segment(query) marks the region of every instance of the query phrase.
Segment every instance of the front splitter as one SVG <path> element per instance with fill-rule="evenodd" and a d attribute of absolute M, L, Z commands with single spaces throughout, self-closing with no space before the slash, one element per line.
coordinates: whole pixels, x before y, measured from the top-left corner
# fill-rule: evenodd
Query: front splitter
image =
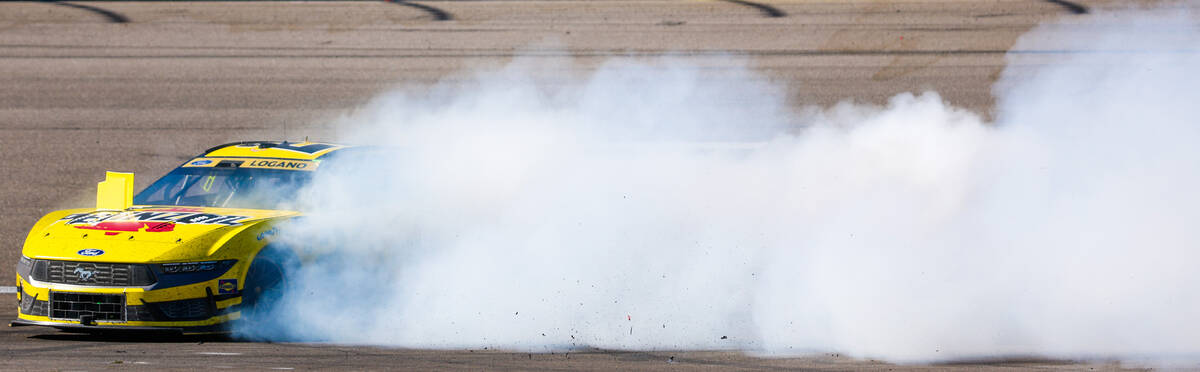
<path fill-rule="evenodd" d="M 69 332 L 94 333 L 117 333 L 121 332 L 140 333 L 163 333 L 181 335 L 224 334 L 231 333 L 228 327 L 223 324 L 205 326 L 187 327 L 157 327 L 135 326 L 89 325 L 40 321 L 34 321 L 21 319 L 17 319 L 10 322 L 9 327 L 30 326 L 39 326 L 50 327 Z"/>

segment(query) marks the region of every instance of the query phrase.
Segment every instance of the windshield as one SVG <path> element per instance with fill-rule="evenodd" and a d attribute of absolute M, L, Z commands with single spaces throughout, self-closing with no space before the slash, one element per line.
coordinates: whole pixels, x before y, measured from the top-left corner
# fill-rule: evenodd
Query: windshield
<path fill-rule="evenodd" d="M 308 184 L 313 172 L 284 170 L 226 167 L 222 168 L 212 167 L 198 168 L 178 168 L 153 183 L 134 198 L 134 205 L 164 205 L 264 209 L 275 209 L 282 203 L 294 200 L 300 188 Z"/>

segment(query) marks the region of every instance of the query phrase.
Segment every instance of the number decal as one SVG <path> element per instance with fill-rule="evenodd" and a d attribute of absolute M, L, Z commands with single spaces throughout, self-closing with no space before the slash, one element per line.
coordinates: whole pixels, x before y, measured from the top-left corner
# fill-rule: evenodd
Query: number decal
<path fill-rule="evenodd" d="M 206 192 L 210 192 L 214 182 L 215 178 L 216 177 L 211 175 L 207 177 L 202 185 L 202 189 Z"/>

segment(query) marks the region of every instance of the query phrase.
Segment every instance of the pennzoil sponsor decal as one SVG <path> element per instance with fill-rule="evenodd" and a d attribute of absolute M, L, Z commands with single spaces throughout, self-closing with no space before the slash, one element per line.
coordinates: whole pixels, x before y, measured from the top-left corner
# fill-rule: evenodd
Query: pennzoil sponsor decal
<path fill-rule="evenodd" d="M 218 283 L 218 294 L 229 294 L 236 293 L 237 289 L 237 279 L 221 279 Z"/>
<path fill-rule="evenodd" d="M 240 221 L 252 218 L 248 216 L 222 215 L 192 211 L 167 210 L 163 211 L 153 210 L 135 210 L 131 211 L 98 211 L 69 215 L 60 219 L 67 225 L 82 229 L 113 231 L 130 231 L 159 232 L 173 231 L 176 224 L 197 224 L 210 225 L 241 226 Z"/>

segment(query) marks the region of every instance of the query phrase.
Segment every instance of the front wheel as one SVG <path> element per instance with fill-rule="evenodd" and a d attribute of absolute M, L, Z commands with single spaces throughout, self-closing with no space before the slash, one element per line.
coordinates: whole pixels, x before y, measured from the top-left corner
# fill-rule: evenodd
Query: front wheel
<path fill-rule="evenodd" d="M 263 249 L 251 263 L 245 278 L 245 282 L 242 293 L 241 312 L 241 333 L 255 337 L 264 337 L 274 333 L 276 314 L 284 300 L 284 295 L 288 287 L 288 274 L 295 261 L 289 253 L 283 250 L 268 247 Z"/>

